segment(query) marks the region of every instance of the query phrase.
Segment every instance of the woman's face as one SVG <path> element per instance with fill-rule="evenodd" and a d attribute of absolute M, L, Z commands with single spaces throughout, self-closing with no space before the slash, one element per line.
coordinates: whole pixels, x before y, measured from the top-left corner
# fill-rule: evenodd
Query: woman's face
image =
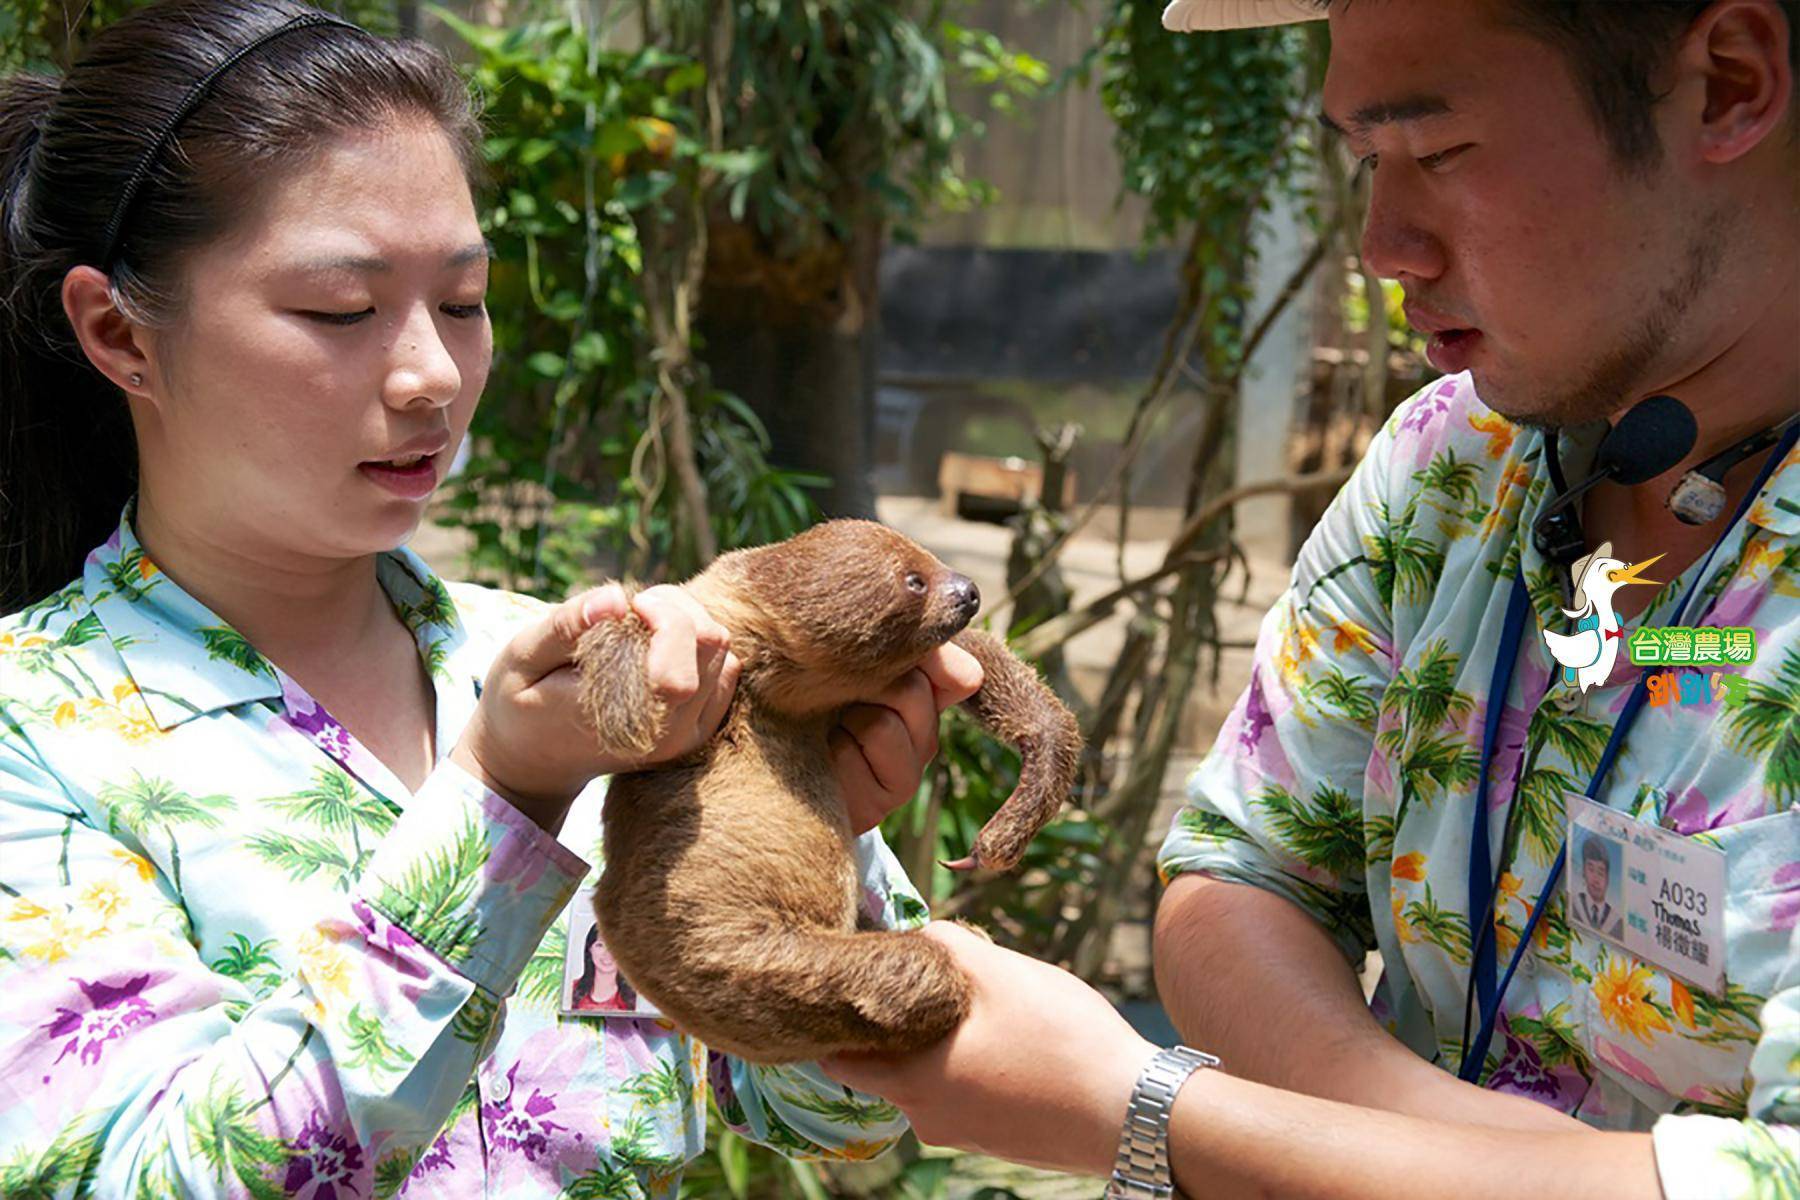
<path fill-rule="evenodd" d="M 251 558 L 342 560 L 393 548 L 413 533 L 467 428 L 492 361 L 492 330 L 483 305 L 489 263 L 462 166 L 446 136 L 430 120 L 413 117 L 336 140 L 272 187 L 238 229 L 191 260 L 184 280 L 185 312 L 177 327 L 149 336 L 149 348 L 159 384 L 137 408 L 144 494 L 163 520 Z"/>
<path fill-rule="evenodd" d="M 596 939 L 590 947 L 590 959 L 595 971 L 597 979 L 603 977 L 610 978 L 616 974 L 616 962 L 608 950 L 603 941 Z"/>

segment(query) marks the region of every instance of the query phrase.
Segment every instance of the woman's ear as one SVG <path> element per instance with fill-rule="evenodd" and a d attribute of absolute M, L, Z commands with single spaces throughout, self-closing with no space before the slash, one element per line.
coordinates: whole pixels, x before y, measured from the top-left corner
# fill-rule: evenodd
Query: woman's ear
<path fill-rule="evenodd" d="M 62 283 L 61 300 L 73 332 L 87 358 L 105 376 L 129 395 L 154 400 L 152 361 L 146 349 L 143 329 L 124 314 L 115 302 L 108 277 L 94 266 L 80 265 L 69 270 Z"/>

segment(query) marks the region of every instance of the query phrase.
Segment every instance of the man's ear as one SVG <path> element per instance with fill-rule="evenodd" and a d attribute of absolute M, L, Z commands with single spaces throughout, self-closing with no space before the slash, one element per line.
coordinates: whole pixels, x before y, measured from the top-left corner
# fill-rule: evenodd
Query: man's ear
<path fill-rule="evenodd" d="M 129 395 L 154 399 L 152 356 L 147 353 L 143 328 L 129 319 L 115 303 L 108 277 L 94 266 L 82 265 L 72 268 L 64 277 L 60 298 L 76 338 L 87 358 L 100 372 Z"/>
<path fill-rule="evenodd" d="M 1789 118 L 1794 84 L 1788 40 L 1796 35 L 1783 6 L 1766 0 L 1718 0 L 1692 24 L 1677 54 L 1673 88 L 1698 100 L 1698 111 L 1685 133 L 1695 155 L 1704 163 L 1723 164 L 1742 158 L 1774 133 L 1782 131 Z"/>

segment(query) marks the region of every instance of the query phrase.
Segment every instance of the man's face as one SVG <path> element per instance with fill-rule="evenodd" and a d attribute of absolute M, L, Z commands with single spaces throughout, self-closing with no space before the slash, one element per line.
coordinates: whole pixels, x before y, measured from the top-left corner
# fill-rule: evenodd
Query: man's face
<path fill-rule="evenodd" d="M 1509 417 L 1530 423 L 1564 426 L 1606 416 L 1693 364 L 1703 337 L 1682 317 L 1706 293 L 1717 266 L 1723 224 L 1666 165 L 1635 176 L 1615 160 L 1560 51 L 1506 24 L 1507 0 L 1361 0 L 1333 6 L 1331 63 L 1324 89 L 1325 118 L 1345 131 L 1351 150 L 1375 169 L 1362 251 L 1373 270 L 1404 285 L 1408 320 L 1429 337 L 1428 357 L 1439 371 L 1471 371 L 1483 401 Z"/>
<path fill-rule="evenodd" d="M 1605 859 L 1589 859 L 1583 863 L 1584 880 L 1587 892 L 1591 900 L 1597 904 L 1604 901 L 1608 884 L 1609 870 Z"/>

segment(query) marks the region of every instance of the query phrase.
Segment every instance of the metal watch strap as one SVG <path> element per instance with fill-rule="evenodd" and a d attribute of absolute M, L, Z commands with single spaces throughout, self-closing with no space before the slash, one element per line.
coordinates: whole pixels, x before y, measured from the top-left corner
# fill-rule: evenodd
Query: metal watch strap
<path fill-rule="evenodd" d="M 1128 1104 L 1117 1158 L 1105 1195 L 1107 1200 L 1170 1200 L 1173 1194 L 1173 1181 L 1168 1152 L 1168 1128 L 1176 1095 L 1192 1073 L 1199 1068 L 1219 1066 L 1220 1059 L 1183 1045 L 1160 1050 L 1140 1074 Z"/>

